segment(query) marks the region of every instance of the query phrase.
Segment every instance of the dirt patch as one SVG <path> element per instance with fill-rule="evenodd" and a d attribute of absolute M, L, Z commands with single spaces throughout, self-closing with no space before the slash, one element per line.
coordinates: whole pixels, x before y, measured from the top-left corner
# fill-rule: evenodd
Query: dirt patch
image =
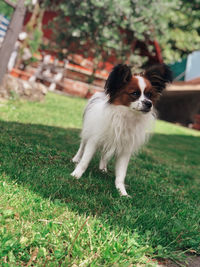
<path fill-rule="evenodd" d="M 175 263 L 169 260 L 168 260 L 165 262 L 159 265 L 159 267 L 178 267 L 182 266 L 187 267 L 200 267 L 200 256 L 189 256 L 186 260 L 186 262 L 181 262 Z"/>

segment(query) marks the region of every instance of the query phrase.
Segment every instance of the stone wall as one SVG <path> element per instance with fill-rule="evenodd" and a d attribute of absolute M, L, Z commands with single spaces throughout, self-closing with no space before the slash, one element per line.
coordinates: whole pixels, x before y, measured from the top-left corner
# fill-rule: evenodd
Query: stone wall
<path fill-rule="evenodd" d="M 42 101 L 44 98 L 47 92 L 47 88 L 43 84 L 35 82 L 26 81 L 21 79 L 16 78 L 8 74 L 4 76 L 4 79 L 2 84 L 0 87 L 0 97 L 8 99 L 12 97 L 18 97 L 26 99 L 32 101 Z"/>

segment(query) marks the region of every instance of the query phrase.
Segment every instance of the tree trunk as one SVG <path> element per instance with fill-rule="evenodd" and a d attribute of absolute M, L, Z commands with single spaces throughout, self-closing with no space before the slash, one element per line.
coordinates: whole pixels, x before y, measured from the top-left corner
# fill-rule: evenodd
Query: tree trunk
<path fill-rule="evenodd" d="M 20 32 L 22 28 L 26 10 L 24 3 L 26 1 L 22 0 L 18 0 L 15 10 L 10 23 L 0 51 L 0 84 L 2 83 L 4 75 L 6 74 L 7 70 L 8 61 L 9 61 L 11 54 L 14 49 L 15 44 L 18 38 Z"/>

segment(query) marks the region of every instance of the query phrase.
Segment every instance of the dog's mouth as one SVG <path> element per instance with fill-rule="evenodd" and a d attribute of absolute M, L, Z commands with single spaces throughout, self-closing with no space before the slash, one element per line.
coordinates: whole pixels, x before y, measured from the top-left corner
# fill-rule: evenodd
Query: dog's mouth
<path fill-rule="evenodd" d="M 148 108 L 140 109 L 132 108 L 132 111 L 140 113 L 142 113 L 146 114 L 151 111 L 151 107 L 150 109 Z"/>
<path fill-rule="evenodd" d="M 142 109 L 141 112 L 143 113 L 147 113 L 151 111 L 151 108 L 144 108 L 146 109 Z"/>

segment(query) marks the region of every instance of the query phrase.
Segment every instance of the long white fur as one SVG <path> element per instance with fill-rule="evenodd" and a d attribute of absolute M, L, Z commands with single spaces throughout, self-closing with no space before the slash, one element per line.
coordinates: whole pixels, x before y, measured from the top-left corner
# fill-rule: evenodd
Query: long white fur
<path fill-rule="evenodd" d="M 112 156 L 116 156 L 115 176 L 116 174 L 115 185 L 122 196 L 128 196 L 124 184 L 127 168 L 131 155 L 136 153 L 139 149 L 148 139 L 153 127 L 155 119 L 155 115 L 153 109 L 147 113 L 143 113 L 134 108 L 121 105 L 113 105 L 108 102 L 108 96 L 103 93 L 96 93 L 89 101 L 84 114 L 83 127 L 81 137 L 82 138 L 79 150 L 73 159 L 73 162 L 78 163 L 71 175 L 77 178 L 80 178 L 88 166 L 89 163 L 94 154 L 97 149 L 101 149 L 101 159 L 99 167 L 102 171 L 107 171 L 107 163 Z"/>

